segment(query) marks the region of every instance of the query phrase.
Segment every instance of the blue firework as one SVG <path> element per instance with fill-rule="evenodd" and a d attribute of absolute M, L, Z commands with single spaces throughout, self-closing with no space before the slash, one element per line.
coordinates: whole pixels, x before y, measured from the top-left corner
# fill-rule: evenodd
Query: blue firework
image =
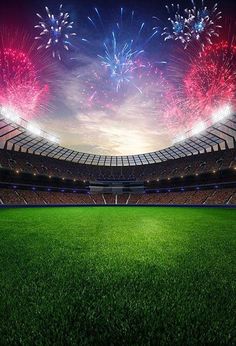
<path fill-rule="evenodd" d="M 192 7 L 189 9 L 185 9 L 188 14 L 188 27 L 187 34 L 189 43 L 190 42 L 195 40 L 201 42 L 203 49 L 206 43 L 212 44 L 214 37 L 219 37 L 219 31 L 222 27 L 220 24 L 220 20 L 222 19 L 222 15 L 218 8 L 217 2 L 215 3 L 212 9 L 208 9 L 205 5 L 203 0 L 202 0 L 199 8 L 196 3 L 196 1 L 192 0 Z"/>
<path fill-rule="evenodd" d="M 163 37 L 164 35 L 164 41 L 170 40 L 181 41 L 182 44 L 186 45 L 188 41 L 187 31 L 188 27 L 188 19 L 184 10 L 182 14 L 180 12 L 180 5 L 178 4 L 175 6 L 173 3 L 170 7 L 166 5 L 167 6 L 165 6 L 169 15 L 168 20 L 170 24 L 169 26 L 164 27 L 162 34 Z"/>
<path fill-rule="evenodd" d="M 143 49 L 137 50 L 133 49 L 133 41 L 127 42 L 120 44 L 117 42 L 117 38 L 114 32 L 112 32 L 112 36 L 109 47 L 107 43 L 104 43 L 104 47 L 105 55 L 98 55 L 102 63 L 106 68 L 111 78 L 115 85 L 117 92 L 121 88 L 124 83 L 128 83 L 132 81 L 133 77 L 133 72 L 138 66 L 136 62 L 138 58 L 144 51 Z"/>
<path fill-rule="evenodd" d="M 120 16 L 118 21 L 114 23 L 112 33 L 107 36 L 104 23 L 100 14 L 97 8 L 95 8 L 96 15 L 98 22 L 90 17 L 87 18 L 97 30 L 101 27 L 101 31 L 104 32 L 105 39 L 103 41 L 101 52 L 98 56 L 101 62 L 102 66 L 104 66 L 117 92 L 126 84 L 130 83 L 141 92 L 141 89 L 136 86 L 134 80 L 134 72 L 141 66 L 138 62 L 139 58 L 145 51 L 145 47 L 152 38 L 158 34 L 158 28 L 150 31 L 149 36 L 146 32 L 146 25 L 143 21 L 140 25 L 136 25 L 135 18 L 135 12 L 133 11 L 129 12 L 127 16 L 125 16 L 124 9 L 120 8 Z"/>
<path fill-rule="evenodd" d="M 42 43 L 38 47 L 38 49 L 50 49 L 52 52 L 52 56 L 61 60 L 61 53 L 63 49 L 67 51 L 70 49 L 71 43 L 70 41 L 73 36 L 76 36 L 76 34 L 73 30 L 73 26 L 74 22 L 70 21 L 70 16 L 68 12 L 63 12 L 63 7 L 64 6 L 60 5 L 58 13 L 56 14 L 51 13 L 48 7 L 45 8 L 47 15 L 44 19 L 38 12 L 36 15 L 40 19 L 38 24 L 34 27 L 40 31 L 39 35 L 34 38 Z"/>
<path fill-rule="evenodd" d="M 217 3 L 216 2 L 211 10 L 204 4 L 204 0 L 201 0 L 199 7 L 195 0 L 191 0 L 191 6 L 185 9 L 181 8 L 179 4 L 175 5 L 173 3 L 170 7 L 166 5 L 167 10 L 169 15 L 168 21 L 171 22 L 169 26 L 164 27 L 162 34 L 164 36 L 164 40 L 179 40 L 184 46 L 184 48 L 187 48 L 189 44 L 195 41 L 200 42 L 203 49 L 206 44 L 212 44 L 213 38 L 219 36 L 219 31 L 221 28 L 220 21 L 222 17 L 221 13 L 218 9 Z"/>

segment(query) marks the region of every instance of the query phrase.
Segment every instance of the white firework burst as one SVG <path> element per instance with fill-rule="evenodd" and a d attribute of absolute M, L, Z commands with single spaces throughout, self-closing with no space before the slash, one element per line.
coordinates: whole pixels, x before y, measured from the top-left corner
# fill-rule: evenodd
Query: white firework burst
<path fill-rule="evenodd" d="M 180 12 L 180 5 L 178 4 L 175 6 L 173 3 L 170 7 L 167 5 L 165 6 L 169 15 L 168 20 L 170 23 L 170 25 L 163 28 L 162 36 L 164 36 L 164 41 L 170 40 L 181 41 L 182 44 L 186 45 L 188 41 L 188 37 L 187 33 L 188 27 L 188 18 L 186 17 L 186 13 L 184 10 L 182 15 Z"/>
<path fill-rule="evenodd" d="M 222 14 L 218 9 L 218 5 L 216 2 L 211 10 L 204 4 L 204 0 L 199 0 L 200 6 L 197 5 L 197 0 L 191 0 L 191 6 L 182 10 L 179 4 L 175 5 L 173 4 L 170 6 L 166 5 L 166 8 L 169 15 L 168 21 L 171 22 L 169 26 L 164 27 L 162 34 L 165 41 L 170 40 L 179 40 L 183 44 L 185 49 L 187 48 L 190 43 L 197 42 L 201 43 L 203 50 L 206 44 L 212 44 L 214 38 L 219 36 L 219 31 L 222 27 L 219 23 L 222 18 Z"/>
<path fill-rule="evenodd" d="M 77 35 L 73 30 L 73 26 L 74 22 L 70 21 L 70 16 L 68 12 L 63 12 L 63 6 L 61 3 L 58 14 L 51 13 L 48 7 L 44 7 L 48 16 L 44 18 L 38 13 L 36 15 L 40 20 L 38 24 L 34 27 L 40 30 L 40 34 L 34 38 L 42 42 L 38 47 L 38 49 L 51 49 L 53 57 L 61 60 L 61 52 L 64 50 L 69 51 L 71 44 L 70 40 L 72 37 Z"/>
<path fill-rule="evenodd" d="M 192 0 L 192 7 L 189 9 L 185 9 L 188 16 L 188 24 L 187 29 L 188 27 L 187 36 L 189 42 L 194 41 L 199 41 L 204 49 L 205 44 L 212 44 L 215 37 L 219 37 L 219 30 L 223 27 L 219 24 L 222 17 L 222 13 L 218 9 L 218 5 L 216 2 L 211 10 L 204 4 L 204 0 L 201 0 L 201 5 L 198 7 L 195 1 Z"/>

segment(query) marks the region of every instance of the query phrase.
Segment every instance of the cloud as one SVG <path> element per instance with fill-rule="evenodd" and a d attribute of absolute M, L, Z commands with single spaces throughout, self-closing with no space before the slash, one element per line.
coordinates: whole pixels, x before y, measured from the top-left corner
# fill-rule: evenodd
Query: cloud
<path fill-rule="evenodd" d="M 98 154 L 117 155 L 139 154 L 157 150 L 170 145 L 170 139 L 164 126 L 161 121 L 161 117 L 163 109 L 163 102 L 161 92 L 153 89 L 157 87 L 152 80 L 141 81 L 142 91 L 141 94 L 135 86 L 136 80 L 128 86 L 124 93 L 117 93 L 110 82 L 106 77 L 106 73 L 97 60 L 81 56 L 79 62 L 73 60 L 73 69 L 61 68 L 60 74 L 63 81 L 59 84 L 57 99 L 60 106 L 53 116 L 41 118 L 41 124 L 58 135 L 61 139 L 61 144 L 68 147 L 81 151 Z M 140 80 L 136 82 L 140 84 Z"/>

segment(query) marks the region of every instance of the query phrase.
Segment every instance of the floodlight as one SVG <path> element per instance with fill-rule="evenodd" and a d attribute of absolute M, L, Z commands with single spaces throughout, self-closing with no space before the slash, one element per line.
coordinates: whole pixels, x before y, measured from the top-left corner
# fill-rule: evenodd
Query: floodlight
<path fill-rule="evenodd" d="M 207 127 L 206 123 L 202 121 L 198 122 L 200 123 L 195 124 L 195 125 L 192 129 L 192 135 L 197 135 L 204 131 Z"/>
<path fill-rule="evenodd" d="M 178 135 L 177 138 L 176 136 L 173 142 L 174 144 L 177 143 L 182 142 L 186 140 L 186 137 L 183 133 L 182 135 Z"/>
<path fill-rule="evenodd" d="M 55 135 L 49 134 L 47 136 L 47 140 L 49 140 L 51 142 L 55 143 L 59 143 L 59 137 L 58 139 Z"/>
<path fill-rule="evenodd" d="M 36 125 L 31 123 L 27 123 L 27 130 L 33 134 L 37 136 L 41 136 L 42 134 L 42 132 L 40 128 Z"/>
<path fill-rule="evenodd" d="M 13 108 L 5 106 L 2 106 L 1 109 L 1 114 L 7 119 L 13 122 L 18 123 L 20 122 L 20 116 L 18 114 Z"/>
<path fill-rule="evenodd" d="M 228 104 L 222 107 L 221 107 L 212 114 L 212 119 L 213 123 L 215 123 L 225 119 L 232 115 L 233 111 L 232 105 Z"/>

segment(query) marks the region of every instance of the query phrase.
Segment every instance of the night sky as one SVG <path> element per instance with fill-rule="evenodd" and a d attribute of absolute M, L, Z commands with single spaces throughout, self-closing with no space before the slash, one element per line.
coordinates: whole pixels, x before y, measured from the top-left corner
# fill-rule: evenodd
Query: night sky
<path fill-rule="evenodd" d="M 116 1 L 64 0 L 63 9 L 69 13 L 71 19 L 74 23 L 73 31 L 77 32 L 77 37 L 72 40 L 69 52 L 62 51 L 62 60 L 53 59 L 49 48 L 48 53 L 52 66 L 53 71 L 50 83 L 50 91 L 46 108 L 31 119 L 35 123 L 58 136 L 62 145 L 85 152 L 110 155 L 138 154 L 158 150 L 171 144 L 174 136 L 179 135 L 177 126 L 173 130 L 168 124 L 167 118 L 163 116 L 166 104 L 163 100 L 166 94 L 166 86 L 163 78 L 168 79 L 172 66 L 173 61 L 181 56 L 183 63 L 185 56 L 194 54 L 195 46 L 187 51 L 182 47 L 181 43 L 170 40 L 165 42 L 161 34 L 164 27 L 168 25 L 168 14 L 164 5 L 169 5 L 174 1 Z M 131 82 L 126 83 L 117 91 L 114 81 L 110 81 L 98 55 L 104 54 L 103 42 L 109 42 L 115 23 L 119 20 L 120 7 L 124 7 L 122 40 L 129 39 L 136 37 L 141 23 L 145 21 L 145 28 L 138 43 L 138 49 L 142 49 L 143 44 L 145 52 L 142 56 L 141 63 L 148 67 L 139 71 L 135 70 Z M 45 6 L 48 6 L 52 13 L 57 12 L 61 1 L 28 1 L 8 0 L 1 4 L 1 24 L 5 29 L 9 27 L 18 29 L 28 33 L 33 42 L 35 37 L 38 33 L 34 27 L 38 22 L 36 12 L 46 17 Z M 228 22 L 232 28 L 234 20 L 232 14 L 236 13 L 236 0 L 219 2 L 218 7 L 223 16 L 221 36 L 227 38 Z M 150 36 L 155 25 L 159 28 L 159 33 L 146 44 L 146 40 Z M 102 18 L 102 25 L 93 8 L 98 8 Z M 183 8 L 189 6 L 190 0 L 179 2 Z M 212 0 L 204 2 L 209 9 L 215 4 Z M 95 20 L 96 30 L 88 20 L 88 16 Z M 130 21 L 132 9 L 135 11 L 134 20 Z M 153 19 L 153 15 L 159 18 L 158 23 Z M 186 68 L 179 63 L 177 69 Z M 188 131 L 186 117 L 184 125 Z M 85 38 L 89 42 L 83 42 L 81 38 Z M 174 61 L 174 68 L 178 65 Z M 179 131 L 183 131 L 180 125 Z"/>

